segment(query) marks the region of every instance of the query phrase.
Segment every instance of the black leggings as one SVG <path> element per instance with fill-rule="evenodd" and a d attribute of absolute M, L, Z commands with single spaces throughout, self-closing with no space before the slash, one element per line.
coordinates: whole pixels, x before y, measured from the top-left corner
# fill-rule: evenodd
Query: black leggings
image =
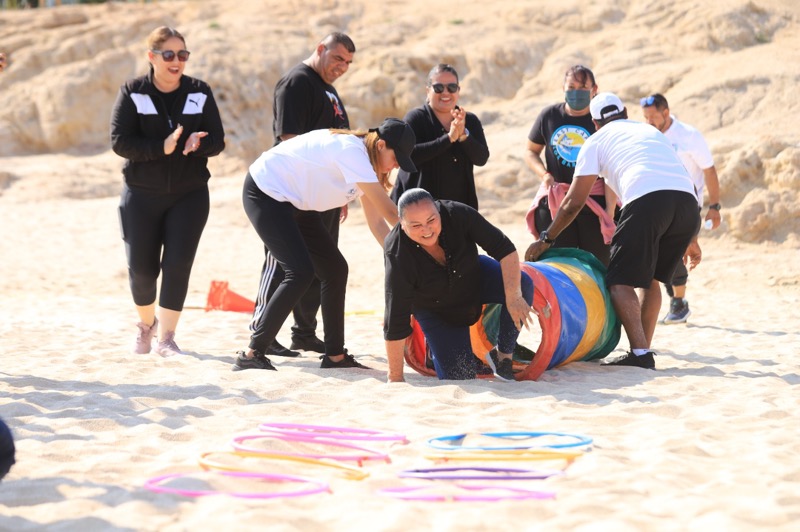
<path fill-rule="evenodd" d="M 158 276 L 163 273 L 159 302 L 160 306 L 169 310 L 182 311 L 186 296 L 192 267 L 201 236 L 209 215 L 209 193 L 207 187 L 180 194 L 163 194 L 132 189 L 125 185 L 122 191 L 119 212 L 122 235 L 126 248 L 130 286 L 134 302 L 138 306 L 148 306 L 156 301 Z"/>
<path fill-rule="evenodd" d="M 316 275 L 309 288 L 295 307 L 292 312 L 295 322 L 291 329 L 291 340 L 307 338 L 316 338 L 317 321 L 316 317 L 321 305 L 321 284 Z M 262 319 L 268 302 L 284 278 L 283 270 L 265 246 L 265 260 L 263 266 L 253 318 L 250 325 L 250 330 L 255 331 L 258 326 L 258 322 Z M 319 213 L 323 222 L 334 243 L 338 243 L 341 208 L 336 208 Z"/>
<path fill-rule="evenodd" d="M 284 272 L 283 280 L 269 299 L 263 313 L 256 321 L 249 347 L 264 352 L 274 340 L 288 316 L 316 277 L 321 281 L 320 293 L 326 355 L 335 355 L 344 353 L 344 313 L 348 266 L 336 243 L 326 229 L 319 212 L 299 210 L 287 202 L 280 202 L 263 193 L 248 173 L 245 179 L 243 194 L 243 206 L 248 217 L 265 246 Z"/>

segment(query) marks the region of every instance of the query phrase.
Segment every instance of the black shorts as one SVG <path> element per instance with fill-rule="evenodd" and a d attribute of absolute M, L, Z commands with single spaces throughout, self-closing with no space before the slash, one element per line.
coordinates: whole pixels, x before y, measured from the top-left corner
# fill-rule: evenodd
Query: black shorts
<path fill-rule="evenodd" d="M 671 281 L 676 267 L 681 261 L 690 242 L 699 229 L 700 218 L 695 197 L 687 192 L 667 190 L 649 193 L 624 206 L 611 245 L 611 257 L 606 280 L 607 286 L 624 285 L 648 289 L 654 279 L 667 284 Z"/>

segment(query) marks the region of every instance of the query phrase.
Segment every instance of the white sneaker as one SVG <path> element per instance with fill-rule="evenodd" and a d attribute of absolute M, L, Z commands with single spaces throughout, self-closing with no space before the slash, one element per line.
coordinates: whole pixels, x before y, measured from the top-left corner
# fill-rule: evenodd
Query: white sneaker
<path fill-rule="evenodd" d="M 151 349 L 152 339 L 156 335 L 158 327 L 158 321 L 156 318 L 154 322 L 150 327 L 141 322 L 137 323 L 138 332 L 133 352 L 137 354 L 145 354 L 150 353 Z"/>
<path fill-rule="evenodd" d="M 153 351 L 163 357 L 169 357 L 177 355 L 182 355 L 183 353 L 174 341 L 174 331 L 166 332 L 164 339 L 160 341 Z"/>

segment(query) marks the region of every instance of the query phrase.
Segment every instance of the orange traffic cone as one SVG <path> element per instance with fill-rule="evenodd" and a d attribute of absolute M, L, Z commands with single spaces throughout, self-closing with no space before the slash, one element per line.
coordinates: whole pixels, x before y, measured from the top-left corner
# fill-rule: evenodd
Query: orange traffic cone
<path fill-rule="evenodd" d="M 255 310 L 255 303 L 248 299 L 228 289 L 228 281 L 212 281 L 209 292 L 205 309 L 206 311 L 217 310 L 251 313 Z"/>

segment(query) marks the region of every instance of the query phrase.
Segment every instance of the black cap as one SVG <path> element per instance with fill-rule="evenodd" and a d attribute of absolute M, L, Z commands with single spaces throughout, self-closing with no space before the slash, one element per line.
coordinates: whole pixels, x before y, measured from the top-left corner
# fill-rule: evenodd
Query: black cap
<path fill-rule="evenodd" d="M 416 140 L 415 134 L 409 125 L 403 121 L 396 118 L 386 118 L 380 126 L 376 129 L 370 130 L 377 132 L 380 139 L 384 140 L 389 148 L 394 150 L 396 159 L 401 169 L 407 172 L 412 173 L 418 171 L 410 156 L 415 146 Z"/>

